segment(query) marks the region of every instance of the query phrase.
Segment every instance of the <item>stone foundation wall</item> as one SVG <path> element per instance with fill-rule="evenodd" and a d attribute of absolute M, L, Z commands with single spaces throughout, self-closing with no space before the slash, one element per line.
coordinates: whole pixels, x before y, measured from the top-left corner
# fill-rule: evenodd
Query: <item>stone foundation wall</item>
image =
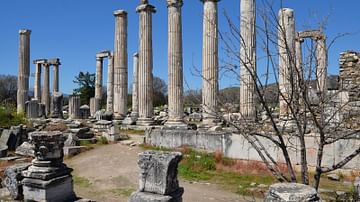
<path fill-rule="evenodd" d="M 343 121 L 346 128 L 350 128 L 354 129 L 356 128 L 360 128 L 360 125 L 357 123 L 360 123 L 360 62 L 359 57 L 360 59 L 360 53 L 353 51 L 347 51 L 340 54 L 340 58 L 339 62 L 340 68 L 340 90 L 343 95 L 342 98 L 342 102 L 345 106 L 342 110 Z"/>
<path fill-rule="evenodd" d="M 209 152 L 221 151 L 225 157 L 237 159 L 261 161 L 261 160 L 256 151 L 251 146 L 243 136 L 237 134 L 224 132 L 204 132 L 188 130 L 167 130 L 155 129 L 157 130 L 146 131 L 145 143 L 168 148 L 174 148 L 186 145 L 199 150 L 205 150 Z M 350 154 L 357 148 L 360 143 L 360 137 L 345 140 L 341 140 L 334 144 L 326 146 L 324 151 L 323 164 L 325 166 L 331 166 L 340 161 L 346 156 Z M 316 166 L 317 142 L 318 142 L 317 137 L 315 134 L 307 136 L 306 141 L 309 166 Z M 263 144 L 267 145 L 268 151 L 272 156 L 276 158 L 278 162 L 284 162 L 281 152 L 273 143 L 265 139 L 260 139 Z M 360 155 L 346 165 L 343 169 L 360 169 Z M 293 149 L 289 152 L 294 164 L 300 164 L 300 150 Z M 287 141 L 291 141 L 295 148 L 300 148 L 299 143 L 292 139 L 287 138 Z"/>

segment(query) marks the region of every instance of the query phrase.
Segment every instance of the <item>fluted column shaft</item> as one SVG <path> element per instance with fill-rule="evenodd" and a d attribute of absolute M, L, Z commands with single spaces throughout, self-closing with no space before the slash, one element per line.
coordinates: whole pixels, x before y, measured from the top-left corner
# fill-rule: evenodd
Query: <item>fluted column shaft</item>
<path fill-rule="evenodd" d="M 45 106 L 45 114 L 48 115 L 50 114 L 50 78 L 49 80 L 50 74 L 50 65 L 47 63 L 45 63 L 44 66 L 44 78 L 42 94 L 42 102 Z"/>
<path fill-rule="evenodd" d="M 204 4 L 203 23 L 203 38 L 202 61 L 202 97 L 204 124 L 209 125 L 213 125 L 216 118 L 217 108 L 217 98 L 219 89 L 218 82 L 218 30 L 218 6 L 217 4 L 218 0 L 202 0 Z"/>
<path fill-rule="evenodd" d="M 17 86 L 18 84 L 17 97 L 17 113 L 24 113 L 25 111 L 25 103 L 27 99 L 29 87 L 30 65 L 30 38 L 31 30 L 20 30 L 19 32 L 20 36 L 19 41 L 19 58 L 18 81 Z"/>
<path fill-rule="evenodd" d="M 256 82 L 253 80 L 256 80 L 256 24 L 256 9 L 255 0 L 240 0 L 240 25 L 241 29 L 240 52 L 240 112 L 243 117 L 250 120 L 256 120 L 256 115 L 255 88 Z"/>
<path fill-rule="evenodd" d="M 139 70 L 138 57 L 139 57 L 138 53 L 135 53 L 133 56 L 133 70 L 132 95 L 132 112 L 131 116 L 135 118 L 138 118 L 139 114 L 139 110 L 138 95 L 138 74 L 139 76 L 138 68 Z"/>
<path fill-rule="evenodd" d="M 53 91 L 52 91 L 54 95 L 55 92 L 59 92 L 59 64 L 54 64 L 53 67 Z"/>
<path fill-rule="evenodd" d="M 74 119 L 79 119 L 81 115 L 80 112 L 80 107 L 81 103 L 80 96 L 70 96 L 69 101 L 69 118 Z"/>
<path fill-rule="evenodd" d="M 156 11 L 154 6 L 150 5 L 145 2 L 144 4 L 140 4 L 137 8 L 137 12 L 139 13 L 139 59 L 139 76 L 138 80 L 139 84 L 138 92 L 139 100 L 139 119 L 137 123 L 140 125 L 148 125 L 152 124 L 153 110 L 153 77 L 152 73 L 153 67 L 153 61 L 152 38 L 152 13 L 155 13 Z"/>
<path fill-rule="evenodd" d="M 95 98 L 101 100 L 102 96 L 102 91 L 103 73 L 103 58 L 99 57 L 97 57 L 96 60 L 96 67 L 95 84 Z"/>
<path fill-rule="evenodd" d="M 40 63 L 36 63 L 35 71 L 34 88 L 34 98 L 40 102 L 41 100 L 41 72 L 42 64 Z"/>
<path fill-rule="evenodd" d="M 327 70 L 327 52 L 326 41 L 325 37 L 324 37 L 317 39 L 317 47 L 316 51 L 317 57 L 317 64 L 316 75 L 318 82 L 318 90 L 323 93 L 327 92 L 326 91 Z"/>
<path fill-rule="evenodd" d="M 288 115 L 289 109 L 288 103 L 290 104 L 291 100 L 292 92 L 294 81 L 296 75 L 294 66 L 295 67 L 296 62 L 295 59 L 295 40 L 296 36 L 295 31 L 295 24 L 294 11 L 288 8 L 284 8 L 279 11 L 279 31 L 278 35 L 279 57 L 279 91 L 280 93 L 279 97 L 280 113 L 280 117 L 284 118 Z"/>
<path fill-rule="evenodd" d="M 106 108 L 108 112 L 113 112 L 114 107 L 113 103 L 114 105 L 114 59 L 113 54 L 110 54 L 108 58 L 108 72 L 107 89 L 107 106 Z"/>
<path fill-rule="evenodd" d="M 183 123 L 184 98 L 183 97 L 183 64 L 182 31 L 182 13 L 181 13 L 183 2 L 182 0 L 167 0 L 168 12 L 168 77 L 169 81 L 168 90 L 168 97 L 169 115 L 168 124 L 174 125 Z"/>
<path fill-rule="evenodd" d="M 114 12 L 115 20 L 115 36 L 114 59 L 114 109 L 115 115 L 117 119 L 124 119 L 127 114 L 127 109 L 128 87 L 128 67 L 127 65 L 128 61 L 127 56 L 128 58 L 127 49 L 127 12 L 123 10 L 119 10 Z"/>

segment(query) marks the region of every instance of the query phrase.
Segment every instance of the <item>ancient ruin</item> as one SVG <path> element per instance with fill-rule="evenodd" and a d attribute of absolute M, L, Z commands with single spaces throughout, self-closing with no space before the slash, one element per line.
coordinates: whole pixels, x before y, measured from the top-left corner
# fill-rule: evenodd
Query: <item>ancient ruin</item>
<path fill-rule="evenodd" d="M 154 44 L 152 31 L 158 31 L 153 24 L 153 15 L 157 11 L 150 0 L 139 0 L 133 13 L 120 9 L 110 13 L 114 23 L 113 49 L 89 53 L 97 58 L 94 64 L 95 75 L 88 72 L 92 80 L 83 93 L 80 86 L 71 93 L 60 92 L 63 77 L 60 73 L 60 65 L 70 66 L 61 71 L 70 71 L 71 64 L 65 63 L 65 58 L 47 58 L 33 59 L 34 73 L 30 71 L 30 29 L 19 30 L 19 63 L 17 80 L 16 113 L 5 116 L 18 118 L 19 123 L 0 129 L 0 160 L 11 166 L 4 170 L 3 192 L 15 200 L 36 201 L 76 201 L 72 169 L 64 165 L 64 156 L 71 158 L 79 153 L 95 151 L 93 156 L 102 155 L 105 163 L 92 162 L 90 167 L 84 173 L 109 163 L 118 170 L 126 168 L 126 175 L 130 176 L 135 169 L 129 165 L 134 162 L 129 156 L 133 148 L 141 147 L 184 152 L 140 151 L 138 162 L 140 177 L 138 190 L 127 187 L 112 187 L 130 183 L 115 174 L 114 168 L 95 171 L 106 173 L 97 179 L 82 179 L 81 173 L 76 178 L 92 188 L 93 183 L 106 182 L 111 189 L 98 189 L 109 194 L 125 195 L 132 202 L 159 201 L 183 201 L 184 188 L 180 187 L 177 176 L 179 162 L 184 158 L 179 169 L 196 181 L 199 173 L 216 178 L 219 170 L 251 168 L 266 170 L 266 174 L 271 173 L 274 180 L 265 185 L 237 185 L 236 190 L 246 193 L 266 193 L 263 201 L 321 201 L 323 188 L 319 183 L 321 178 L 325 176 L 330 180 L 343 181 L 341 186 L 353 187 L 354 196 L 334 190 L 337 197 L 360 198 L 360 180 L 356 178 L 360 167 L 359 129 L 360 125 L 360 53 L 352 50 L 341 52 L 339 62 L 339 75 L 329 75 L 327 37 L 332 36 L 321 27 L 300 31 L 295 20 L 295 9 L 281 7 L 277 14 L 272 13 L 274 22 L 258 9 L 256 0 L 240 0 L 240 26 L 229 22 L 231 35 L 222 34 L 219 18 L 219 0 L 201 0 L 196 2 L 202 7 L 202 28 L 201 39 L 196 39 L 199 49 L 195 55 L 201 55 L 201 66 L 198 72 L 201 89 L 196 89 L 196 98 L 189 96 L 193 91 L 185 92 L 187 82 L 184 75 L 188 69 L 188 49 L 184 49 L 186 36 L 183 9 L 189 2 L 181 0 L 166 0 L 163 6 L 167 13 L 167 35 Z M 236 76 L 234 95 L 219 89 L 222 79 L 223 66 Z M 153 72 L 168 70 L 163 95 L 157 97 Z M 166 56 L 161 55 L 168 63 L 154 69 L 154 52 L 157 57 L 155 48 L 168 42 Z M 133 23 L 129 23 L 136 11 L 139 23 L 137 41 L 127 41 L 133 38 Z M 259 15 L 268 21 L 265 28 L 257 24 Z M 123 153 L 115 153 L 109 148 L 125 147 Z M 200 185 L 190 180 L 182 185 L 195 187 Z M 33 95 L 28 83 L 34 76 Z M 234 60 L 230 59 L 221 64 L 224 56 L 232 55 Z M 276 180 L 283 182 L 300 182 L 304 184 L 289 183 L 271 184 Z M 308 186 L 310 177 L 314 178 L 314 188 Z M 258 42 L 268 43 L 265 52 Z M 344 179 L 336 175 L 348 173 L 352 173 Z M 120 157 L 127 157 L 118 164 L 113 163 Z M 104 75 L 104 65 L 107 61 L 107 75 Z M 225 47 L 218 47 L 220 37 Z M 155 103 L 160 97 L 165 101 L 160 104 Z M 225 40 L 232 35 L 229 46 Z M 192 176 L 194 167 L 200 169 Z M 113 154 L 119 155 L 111 159 L 107 157 Z M 236 175 L 247 174 L 241 170 Z M 128 56 L 128 49 L 135 54 Z M 196 99 L 200 102 L 191 102 Z"/>
<path fill-rule="evenodd" d="M 152 35 L 152 14 L 156 12 L 156 8 L 147 2 L 149 1 L 141 1 L 140 5 L 136 9 L 137 13 L 139 13 L 139 56 L 138 63 L 139 61 L 138 74 L 138 95 L 139 117 L 136 124 L 143 125 L 149 125 L 153 124 L 153 77 L 152 73 L 153 65 Z"/>
<path fill-rule="evenodd" d="M 218 102 L 217 98 L 219 89 L 218 82 L 218 73 L 219 69 L 218 60 L 218 6 L 218 0 L 204 0 L 203 3 L 204 10 L 203 17 L 203 39 L 202 62 L 202 96 L 203 118 L 203 125 L 206 127 L 210 127 L 216 125 L 217 117 L 217 112 L 218 108 L 217 103 Z"/>

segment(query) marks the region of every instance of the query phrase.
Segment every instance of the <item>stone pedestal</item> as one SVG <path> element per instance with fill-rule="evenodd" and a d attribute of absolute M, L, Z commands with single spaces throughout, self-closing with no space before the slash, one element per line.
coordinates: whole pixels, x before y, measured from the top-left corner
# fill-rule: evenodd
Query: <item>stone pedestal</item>
<path fill-rule="evenodd" d="M 177 170 L 178 164 L 182 158 L 182 154 L 178 152 L 145 151 L 145 152 L 139 154 L 139 158 L 138 163 L 140 171 L 139 191 L 132 194 L 130 198 L 130 202 L 146 202 L 150 201 L 173 202 L 182 202 L 182 195 L 184 191 L 179 185 L 177 177 Z"/>
<path fill-rule="evenodd" d="M 240 58 L 240 112 L 242 116 L 246 119 L 251 120 L 256 120 L 256 105 L 255 101 L 256 95 L 255 88 L 256 82 L 256 33 L 256 11 L 255 0 L 240 0 L 240 11 L 241 15 L 240 20 L 241 26 Z"/>
<path fill-rule="evenodd" d="M 218 4 L 217 6 L 219 0 L 203 0 L 204 13 L 203 14 L 203 36 L 202 59 L 202 96 L 203 118 L 203 125 L 208 126 L 212 126 L 216 125 L 218 94 L 219 89 L 218 82 L 218 73 L 219 69 L 218 60 Z"/>
<path fill-rule="evenodd" d="M 153 61 L 152 38 L 152 14 L 156 12 L 155 6 L 149 4 L 148 1 L 141 1 L 140 5 L 135 9 L 139 14 L 139 35 L 140 39 L 139 44 L 139 70 L 138 68 L 139 76 L 138 85 L 139 113 L 139 118 L 136 125 L 142 125 L 144 126 L 153 124 L 153 76 L 152 72 L 153 68 Z"/>
<path fill-rule="evenodd" d="M 126 117 L 128 108 L 127 109 L 128 89 L 128 61 L 127 56 L 128 58 L 127 49 L 127 12 L 123 10 L 118 10 L 114 12 L 115 20 L 115 35 L 114 58 L 114 106 L 115 118 L 122 120 Z"/>
<path fill-rule="evenodd" d="M 297 202 L 304 201 L 321 202 L 321 200 L 317 195 L 317 194 L 316 190 L 312 187 L 303 184 L 289 183 L 278 183 L 270 186 L 269 190 L 265 197 L 264 202 Z"/>
<path fill-rule="evenodd" d="M 52 96 L 51 111 L 51 118 L 58 118 L 62 119 L 63 117 L 63 94 L 59 92 L 54 92 Z"/>
<path fill-rule="evenodd" d="M 65 139 L 61 132 L 34 132 L 30 134 L 30 141 L 35 147 L 35 154 L 36 158 L 32 161 L 32 165 L 27 170 L 22 172 L 23 179 L 22 181 L 25 201 L 49 201 L 56 202 L 71 201 L 75 199 L 75 194 L 73 190 L 73 183 L 71 173 L 72 169 L 63 164 L 63 153 L 64 141 Z"/>
<path fill-rule="evenodd" d="M 31 118 L 30 119 L 34 118 L 38 118 L 39 116 L 39 104 L 38 100 L 31 100 L 27 102 L 26 103 L 26 114 L 27 118 Z"/>
<path fill-rule="evenodd" d="M 20 30 L 19 32 L 20 36 L 19 43 L 19 61 L 18 78 L 17 87 L 18 85 L 17 94 L 17 113 L 24 113 L 25 111 L 25 103 L 27 100 L 29 87 L 30 65 L 30 38 L 31 30 Z"/>

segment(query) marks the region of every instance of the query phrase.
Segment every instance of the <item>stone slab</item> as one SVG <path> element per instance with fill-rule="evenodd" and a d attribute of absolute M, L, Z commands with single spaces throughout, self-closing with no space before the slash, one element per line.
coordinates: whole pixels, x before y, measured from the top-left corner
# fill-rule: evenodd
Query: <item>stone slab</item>
<path fill-rule="evenodd" d="M 312 187 L 306 185 L 294 183 L 278 183 L 270 186 L 269 190 L 266 195 L 264 202 L 304 202 L 308 201 L 317 202 L 321 202 L 321 200 L 317 195 L 317 194 L 316 190 Z"/>
<path fill-rule="evenodd" d="M 184 189 L 183 188 L 179 188 L 178 190 L 171 195 L 162 195 L 144 192 L 137 192 L 133 193 L 130 197 L 129 202 L 182 202 L 182 194 L 184 193 Z"/>

